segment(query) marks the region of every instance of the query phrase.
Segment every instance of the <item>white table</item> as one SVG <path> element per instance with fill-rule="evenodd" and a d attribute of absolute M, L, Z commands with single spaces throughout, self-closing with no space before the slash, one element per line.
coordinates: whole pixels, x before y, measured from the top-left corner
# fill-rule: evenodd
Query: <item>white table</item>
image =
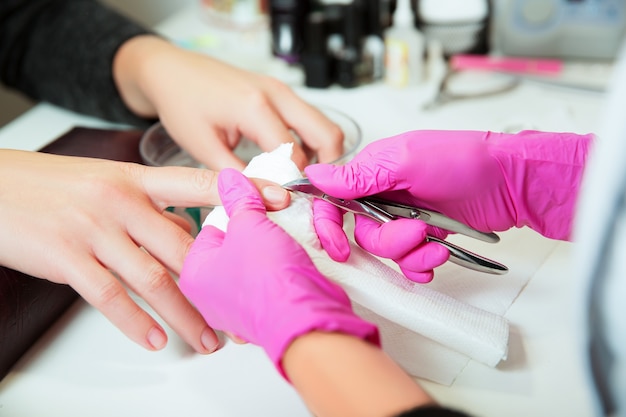
<path fill-rule="evenodd" d="M 310 415 L 293 389 L 280 378 L 258 347 L 229 345 L 211 356 L 194 355 L 169 329 L 170 343 L 162 352 L 149 353 L 128 340 L 93 308 L 79 301 L 30 351 L 0 384 L 0 416 L 25 417 L 140 415 L 163 416 L 241 416 L 245 415 L 304 416 Z M 576 299 L 569 282 L 568 257 L 571 249 L 569 243 L 555 243 L 553 252 L 535 273 L 527 286 L 505 315 L 512 325 L 510 358 L 495 369 L 471 362 L 451 387 L 424 382 L 425 388 L 443 403 L 462 408 L 478 416 L 591 416 L 592 411 L 579 357 L 570 347 L 576 338 Z M 412 129 L 455 129 L 514 130 L 520 127 L 583 133 L 594 132 L 601 114 L 603 97 L 525 84 L 508 93 L 484 99 L 452 103 L 431 112 L 422 112 L 418 104 L 428 97 L 429 86 L 399 92 L 379 84 L 350 89 L 311 90 L 294 85 L 295 90 L 308 101 L 341 109 L 357 120 L 364 132 L 363 145 L 373 140 Z M 33 150 L 38 149 L 74 126 L 117 127 L 101 120 L 82 116 L 45 104 L 40 104 L 0 130 L 0 147 Z M 209 29 L 195 9 L 187 9 L 164 22 L 158 29 L 165 34 L 180 39 L 198 36 Z"/>

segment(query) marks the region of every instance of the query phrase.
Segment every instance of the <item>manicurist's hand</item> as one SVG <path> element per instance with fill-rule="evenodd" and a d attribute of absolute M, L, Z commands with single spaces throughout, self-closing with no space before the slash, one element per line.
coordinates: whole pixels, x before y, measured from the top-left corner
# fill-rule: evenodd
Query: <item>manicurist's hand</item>
<path fill-rule="evenodd" d="M 255 142 L 265 151 L 271 151 L 282 143 L 294 141 L 290 128 L 302 138 L 305 147 L 295 146 L 293 159 L 301 169 L 309 163 L 311 153 L 317 155 L 319 162 L 330 162 L 339 157 L 343 150 L 341 130 L 318 110 L 300 99 L 289 87 L 275 79 L 243 70 L 202 54 L 181 49 L 156 36 L 139 36 L 129 40 L 119 49 L 114 62 L 114 75 L 121 95 L 129 108 L 138 115 L 150 117 L 158 116 L 168 132 L 180 146 L 209 168 L 218 170 L 227 167 L 241 169 L 246 165 L 232 152 L 242 135 Z"/>
<path fill-rule="evenodd" d="M 261 346 L 279 370 L 283 370 L 281 362 L 286 349 L 297 337 L 312 331 L 345 333 L 378 344 L 378 334 L 375 326 L 361 319 L 353 313 L 349 299 L 341 288 L 321 275 L 303 248 L 280 227 L 267 218 L 265 208 L 258 192 L 244 175 L 233 169 L 225 169 L 219 175 L 219 192 L 226 211 L 230 218 L 226 233 L 213 226 L 205 226 L 199 233 L 186 258 L 180 278 L 180 288 L 198 309 L 209 325 L 245 341 Z"/>
<path fill-rule="evenodd" d="M 593 139 L 592 135 L 527 131 L 515 134 L 475 131 L 411 131 L 369 144 L 345 167 L 322 164 L 309 166 L 305 170 L 311 182 L 330 195 L 341 198 L 354 198 L 375 195 L 394 201 L 437 211 L 483 232 L 503 231 L 513 227 L 527 226 L 547 237 L 564 240 L 570 237 L 574 209 L 587 155 Z M 448 260 L 447 250 L 435 242 L 424 243 L 425 234 L 445 238 L 447 231 L 427 226 L 419 221 L 400 219 L 383 225 L 357 215 L 355 229 L 355 240 L 365 249 L 377 255 L 395 260 L 408 278 L 418 282 L 429 282 L 433 277 L 433 268 Z M 316 201 L 314 208 L 315 227 L 324 248 L 333 259 L 343 261 L 349 256 L 349 246 L 342 228 L 342 212 L 322 201 Z"/>
<path fill-rule="evenodd" d="M 141 297 L 195 350 L 202 353 L 211 352 L 219 344 L 215 333 L 182 294 L 169 272 L 178 274 L 193 239 L 184 220 L 165 211 L 168 206 L 191 207 L 221 204 L 216 189 L 215 172 L 178 167 L 155 168 L 128 163 L 0 149 L 0 264 L 57 283 L 68 284 L 130 338 L 147 349 L 160 349 L 166 344 L 167 336 L 162 327 L 130 297 L 129 289 Z M 275 184 L 258 180 L 268 207 L 274 209 L 284 208 L 289 202 L 288 194 Z"/>

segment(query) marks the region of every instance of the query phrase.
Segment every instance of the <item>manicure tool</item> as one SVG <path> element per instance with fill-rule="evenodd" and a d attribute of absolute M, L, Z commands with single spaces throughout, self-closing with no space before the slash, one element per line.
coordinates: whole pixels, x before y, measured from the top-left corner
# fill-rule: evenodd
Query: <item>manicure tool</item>
<path fill-rule="evenodd" d="M 336 198 L 325 193 L 317 188 L 308 179 L 304 178 L 286 183 L 282 187 L 290 191 L 317 198 L 322 199 L 346 211 L 365 216 L 381 223 L 385 223 L 400 218 L 418 219 L 429 225 L 464 235 L 490 243 L 499 243 L 499 236 L 494 233 L 485 233 L 474 229 L 462 223 L 434 211 L 401 204 L 373 197 L 361 198 L 352 200 Z M 494 261 L 476 254 L 458 246 L 433 236 L 427 236 L 427 241 L 437 242 L 447 248 L 450 252 L 450 261 L 467 268 L 482 272 L 499 275 L 505 274 L 509 270 L 506 266 Z"/>

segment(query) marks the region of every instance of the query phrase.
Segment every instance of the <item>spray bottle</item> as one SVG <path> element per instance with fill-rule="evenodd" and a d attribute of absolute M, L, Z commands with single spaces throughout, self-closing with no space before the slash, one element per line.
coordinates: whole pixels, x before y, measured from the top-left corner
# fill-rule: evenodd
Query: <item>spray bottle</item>
<path fill-rule="evenodd" d="M 423 36 L 415 25 L 415 19 L 410 0 L 398 0 L 393 16 L 392 26 L 385 31 L 385 48 L 386 52 L 385 65 L 385 81 L 390 85 L 399 88 L 420 84 L 424 77 L 424 57 L 425 41 Z"/>

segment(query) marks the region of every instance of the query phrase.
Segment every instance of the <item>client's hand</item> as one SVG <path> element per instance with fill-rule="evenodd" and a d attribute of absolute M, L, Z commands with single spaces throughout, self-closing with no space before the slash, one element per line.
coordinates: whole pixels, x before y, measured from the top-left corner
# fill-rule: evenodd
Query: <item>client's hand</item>
<path fill-rule="evenodd" d="M 155 350 L 165 347 L 167 336 L 162 326 L 132 298 L 131 292 L 142 298 L 196 351 L 206 353 L 213 351 L 218 343 L 217 337 L 181 292 L 170 272 L 178 275 L 193 239 L 184 220 L 164 210 L 168 207 L 193 207 L 219 204 L 215 173 L 207 170 L 178 167 L 152 167 L 106 160 L 0 149 L 0 264 L 40 278 L 63 284 L 68 284 L 131 339 L 148 349 Z M 256 180 L 262 192 L 270 209 L 280 209 L 288 205 L 289 194 L 272 182 Z"/>
<path fill-rule="evenodd" d="M 242 136 L 247 137 L 265 151 L 271 151 L 282 143 L 295 142 L 292 131 L 302 139 L 302 147 L 296 142 L 292 159 L 301 169 L 308 164 L 313 153 L 322 162 L 330 162 L 340 157 L 343 151 L 343 137 L 341 129 L 317 109 L 300 98 L 285 84 L 273 78 L 241 69 L 203 54 L 179 48 L 156 36 L 137 36 L 126 42 L 119 50 L 115 58 L 114 73 L 122 97 L 132 111 L 141 116 L 158 116 L 168 132 L 180 146 L 209 168 L 219 170 L 228 167 L 243 169 L 246 164 L 233 152 Z"/>
<path fill-rule="evenodd" d="M 280 227 L 267 218 L 265 208 L 257 190 L 242 174 L 232 169 L 225 169 L 220 173 L 218 186 L 223 204 L 230 218 L 226 234 L 213 226 L 205 226 L 197 237 L 185 261 L 180 278 L 180 288 L 198 309 L 210 326 L 262 347 L 282 373 L 281 359 L 287 347 L 298 336 L 314 330 L 347 333 L 378 343 L 378 334 L 375 326 L 362 320 L 352 312 L 350 301 L 343 290 L 320 274 L 303 248 Z"/>

